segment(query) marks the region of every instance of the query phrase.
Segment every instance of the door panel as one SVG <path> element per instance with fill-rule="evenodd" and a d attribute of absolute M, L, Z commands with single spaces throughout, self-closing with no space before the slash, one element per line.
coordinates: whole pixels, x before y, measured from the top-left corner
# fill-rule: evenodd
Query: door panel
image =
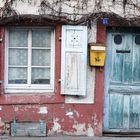
<path fill-rule="evenodd" d="M 112 35 L 112 40 L 111 44 L 113 45 L 112 51 L 113 55 L 112 60 L 113 58 L 112 62 L 113 60 L 113 64 L 112 79 L 111 77 L 113 83 L 114 82 L 120 82 L 118 83 L 122 82 L 122 78 L 123 64 L 123 53 L 117 53 L 122 50 L 123 50 L 124 43 L 124 39 L 122 39 L 122 42 L 121 44 L 115 44 L 114 40 L 115 40 L 116 35 L 114 35 L 116 34 Z M 125 37 L 121 35 L 122 38 L 123 38 Z"/>
<path fill-rule="evenodd" d="M 122 78 L 123 64 L 123 55 L 121 54 L 116 54 L 114 57 L 113 69 L 112 80 L 112 81 L 117 82 L 122 82 Z"/>
<path fill-rule="evenodd" d="M 133 38 L 133 81 L 136 82 L 140 83 L 140 45 L 137 45 L 135 42 L 135 38 Z"/>
<path fill-rule="evenodd" d="M 104 92 L 105 92 L 104 103 L 104 132 L 127 132 L 136 132 L 134 131 L 140 132 L 140 41 L 139 39 L 137 44 L 136 41 L 136 37 L 138 33 L 122 32 L 112 32 L 112 31 L 107 33 L 107 53 L 105 65 L 105 84 L 104 82 L 105 87 Z"/>
<path fill-rule="evenodd" d="M 129 98 L 130 100 L 129 95 L 122 95 L 124 96 L 123 101 L 123 127 L 124 129 L 128 129 L 129 127 L 129 100 L 130 102 Z"/>
<path fill-rule="evenodd" d="M 134 129 L 139 128 L 140 128 L 140 123 L 139 125 L 140 119 L 140 96 L 138 95 L 134 95 L 130 97 L 130 128 Z"/>
<path fill-rule="evenodd" d="M 109 119 L 110 117 L 109 124 L 110 128 L 122 128 L 123 126 L 123 95 L 114 94 L 110 94 L 110 106 Z"/>
<path fill-rule="evenodd" d="M 131 83 L 132 79 L 132 36 L 129 34 L 125 34 L 125 39 L 124 37 L 125 43 L 123 47 L 124 47 L 124 50 L 126 50 L 126 53 L 122 54 L 124 58 L 123 63 L 124 61 L 123 70 L 123 75 L 122 73 L 123 77 L 123 82 L 125 83 L 129 83 L 127 84 Z"/>

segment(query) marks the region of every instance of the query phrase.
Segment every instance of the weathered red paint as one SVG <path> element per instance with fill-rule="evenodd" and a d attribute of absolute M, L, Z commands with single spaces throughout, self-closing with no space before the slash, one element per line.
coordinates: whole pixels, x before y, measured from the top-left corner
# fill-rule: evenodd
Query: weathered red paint
<path fill-rule="evenodd" d="M 84 136 L 90 124 L 95 130 L 98 129 L 98 123 L 99 125 L 98 116 L 96 110 L 93 105 L 84 105 L 62 104 L 49 104 L 41 105 L 35 104 L 37 105 L 6 105 L 2 106 L 2 110 L 0 112 L 1 117 L 3 122 L 12 122 L 15 118 L 17 122 L 27 122 L 31 121 L 32 122 L 36 122 L 40 120 L 44 120 L 46 123 L 47 121 L 48 131 L 52 131 L 53 124 L 55 121 L 56 120 L 57 122 L 61 127 L 59 132 L 55 132 L 54 130 L 53 134 L 65 134 L 72 135 L 77 134 L 78 125 L 80 124 L 85 125 L 85 126 L 82 131 Z M 39 108 L 43 106 L 44 108 L 44 106 L 47 107 L 48 113 L 44 115 L 43 114 L 39 114 Z M 71 116 L 67 115 L 68 112 L 72 112 L 74 114 Z M 76 126 L 77 126 L 77 128 L 73 127 Z"/>
<path fill-rule="evenodd" d="M 102 67 L 98 67 L 96 68 L 95 77 L 95 110 L 97 114 L 97 117 L 99 122 L 97 128 L 96 127 L 95 132 L 98 136 L 102 136 L 102 128 L 103 112 L 103 105 L 104 89 L 104 68 Z M 99 22 L 97 25 L 97 38 L 96 42 L 99 43 L 105 44 L 106 40 L 106 27 L 102 25 Z"/>
<path fill-rule="evenodd" d="M 62 96 L 60 96 L 60 85 L 59 81 L 60 77 L 60 73 L 61 63 L 60 65 L 61 59 L 61 43 L 59 39 L 61 35 L 61 25 L 57 25 L 55 28 L 55 61 L 55 89 L 54 93 L 47 93 L 42 95 L 36 94 L 23 94 L 19 95 L 13 94 L 14 95 L 5 94 L 4 96 L 3 91 L 4 91 L 3 88 L 4 87 L 2 83 L 1 87 L 1 91 L 0 104 L 26 104 L 30 103 L 33 104 L 40 103 L 38 104 L 47 103 L 63 103 L 64 101 L 64 97 Z M 5 34 L 3 26 L 1 29 L 1 33 L 3 40 L 2 44 L 1 42 L 0 57 L 0 77 L 3 81 L 4 79 L 4 41 L 4 36 Z"/>
<path fill-rule="evenodd" d="M 0 104 L 0 124 L 2 123 L 1 122 L 5 122 L 9 123 L 15 119 L 19 122 L 28 121 L 39 121 L 40 119 L 44 120 L 47 124 L 48 128 L 48 133 L 51 134 L 63 134 L 74 135 L 78 134 L 78 125 L 82 125 L 84 126 L 82 135 L 85 135 L 88 128 L 90 125 L 94 130 L 95 137 L 96 136 L 101 136 L 102 134 L 102 126 L 103 104 L 104 82 L 104 70 L 100 68 L 96 68 L 96 78 L 95 89 L 94 104 L 65 104 L 64 100 L 64 96 L 60 96 L 60 82 L 59 84 L 61 65 L 61 42 L 59 39 L 61 35 L 61 25 L 57 25 L 55 29 L 55 43 L 56 41 L 55 47 L 56 51 L 55 52 L 55 91 L 53 95 L 51 93 L 49 94 L 37 95 L 39 94 L 29 94 L 15 95 L 3 94 L 3 88 L 1 88 Z M 99 24 L 97 26 L 97 43 L 105 43 L 105 35 L 106 35 L 105 31 L 105 27 Z M 0 78 L 4 79 L 4 41 L 1 45 L 3 49 L 0 50 Z M 49 113 L 43 114 L 45 115 L 39 113 L 40 107 L 43 107 L 42 106 L 47 108 L 48 112 Z M 55 132 L 54 130 L 54 126 L 55 122 L 59 126 L 60 124 L 60 131 Z M 1 34 L 4 39 L 4 28 L 1 28 Z M 0 125 L 0 133 L 4 131 L 3 129 L 4 127 Z M 69 115 L 69 112 L 73 114 L 74 115 Z"/>

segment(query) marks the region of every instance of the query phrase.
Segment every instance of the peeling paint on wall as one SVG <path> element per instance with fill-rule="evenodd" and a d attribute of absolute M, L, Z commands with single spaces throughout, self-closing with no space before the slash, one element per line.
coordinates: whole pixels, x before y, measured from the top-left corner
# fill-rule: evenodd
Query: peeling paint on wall
<path fill-rule="evenodd" d="M 0 118 L 0 134 L 2 134 L 6 133 L 5 128 L 5 123 L 3 122 L 1 116 Z"/>
<path fill-rule="evenodd" d="M 79 118 L 79 114 L 78 111 L 74 110 L 75 115 L 76 113 L 77 118 Z"/>
<path fill-rule="evenodd" d="M 59 119 L 57 117 L 55 120 L 54 118 L 53 124 L 54 122 L 53 128 L 52 128 L 54 132 L 60 132 L 61 130 L 61 125 L 58 123 Z"/>
<path fill-rule="evenodd" d="M 93 114 L 92 118 L 93 120 L 93 124 L 95 128 L 98 124 L 97 115 L 98 114 Z"/>
<path fill-rule="evenodd" d="M 5 125 L 3 121 L 2 122 L 2 118 L 0 118 L 0 127 L 4 126 Z"/>
<path fill-rule="evenodd" d="M 87 132 L 87 136 L 94 136 L 94 131 L 92 127 L 91 128 L 91 124 L 88 124 Z"/>
<path fill-rule="evenodd" d="M 58 118 L 54 118 L 56 119 L 53 119 L 53 125 L 52 129 L 48 131 L 48 135 L 51 135 L 56 134 L 61 132 L 61 126 L 58 121 L 60 120 Z"/>
<path fill-rule="evenodd" d="M 19 109 L 20 108 L 16 107 L 15 106 L 14 111 L 18 111 Z"/>
<path fill-rule="evenodd" d="M 67 111 L 66 116 L 73 116 L 74 113 L 72 112 L 68 112 Z"/>
<path fill-rule="evenodd" d="M 41 114 L 47 114 L 48 112 L 47 107 L 41 107 L 38 109 L 40 109 L 38 113 Z"/>
<path fill-rule="evenodd" d="M 86 135 L 86 127 L 85 123 L 79 123 L 75 122 L 72 127 L 73 128 L 77 131 L 74 132 L 75 135 Z"/>

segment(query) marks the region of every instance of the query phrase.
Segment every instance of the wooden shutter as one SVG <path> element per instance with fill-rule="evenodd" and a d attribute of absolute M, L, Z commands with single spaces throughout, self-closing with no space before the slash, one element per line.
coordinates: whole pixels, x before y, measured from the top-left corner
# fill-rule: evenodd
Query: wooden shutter
<path fill-rule="evenodd" d="M 62 48 L 61 59 L 61 94 L 70 95 L 74 95 L 85 96 L 86 94 L 86 76 L 87 58 L 87 27 L 85 26 L 62 26 L 62 45 L 61 50 Z"/>

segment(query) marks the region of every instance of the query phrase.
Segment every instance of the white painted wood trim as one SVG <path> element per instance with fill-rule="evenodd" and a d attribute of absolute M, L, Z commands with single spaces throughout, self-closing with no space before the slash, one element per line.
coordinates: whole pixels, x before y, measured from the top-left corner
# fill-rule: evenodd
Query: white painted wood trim
<path fill-rule="evenodd" d="M 32 35 L 31 30 L 29 30 L 28 35 L 28 62 L 27 75 L 27 83 L 30 87 L 31 85 L 31 68 L 32 70 L 31 65 L 32 61 L 31 63 L 32 51 Z"/>
<path fill-rule="evenodd" d="M 86 94 L 86 76 L 87 60 L 87 27 L 85 26 L 70 26 L 64 25 L 66 26 L 62 26 L 62 41 L 61 52 L 62 50 L 61 55 L 61 94 L 68 95 L 74 95 L 85 96 Z M 80 70 L 82 71 L 80 76 L 80 80 L 79 89 L 78 89 L 74 91 L 70 90 L 68 92 L 68 87 L 66 91 L 66 73 L 67 75 L 66 70 L 66 52 L 71 54 L 74 53 L 78 55 L 81 55 L 81 60 L 79 61 L 83 63 L 81 63 L 81 68 Z M 82 31 L 82 36 L 81 34 L 82 38 L 82 47 L 79 48 L 81 49 L 74 47 L 76 48 L 66 48 L 66 31 L 69 30 L 73 30 L 74 32 L 77 31 Z"/>
<path fill-rule="evenodd" d="M 29 29 L 28 34 L 28 54 L 29 52 L 28 57 L 28 67 L 29 65 L 28 72 L 27 76 L 28 74 L 27 83 L 29 84 L 8 84 L 8 51 L 9 41 L 8 43 L 9 37 L 9 31 L 7 28 L 5 34 L 6 34 L 5 39 L 5 62 L 4 83 L 5 83 L 4 85 L 5 93 L 39 93 L 54 92 L 54 78 L 55 72 L 54 74 L 55 64 L 55 41 L 54 28 L 50 27 L 51 28 L 45 27 L 35 27 L 36 30 L 37 29 L 50 29 L 51 33 L 51 48 L 49 48 L 51 51 L 51 63 L 50 80 L 50 84 L 49 84 L 31 84 L 30 74 L 31 75 L 31 52 L 32 52 L 31 48 L 32 44 L 31 33 L 31 29 L 34 29 L 34 28 L 24 27 L 18 28 L 20 27 L 16 27 L 14 28 L 23 29 Z"/>

